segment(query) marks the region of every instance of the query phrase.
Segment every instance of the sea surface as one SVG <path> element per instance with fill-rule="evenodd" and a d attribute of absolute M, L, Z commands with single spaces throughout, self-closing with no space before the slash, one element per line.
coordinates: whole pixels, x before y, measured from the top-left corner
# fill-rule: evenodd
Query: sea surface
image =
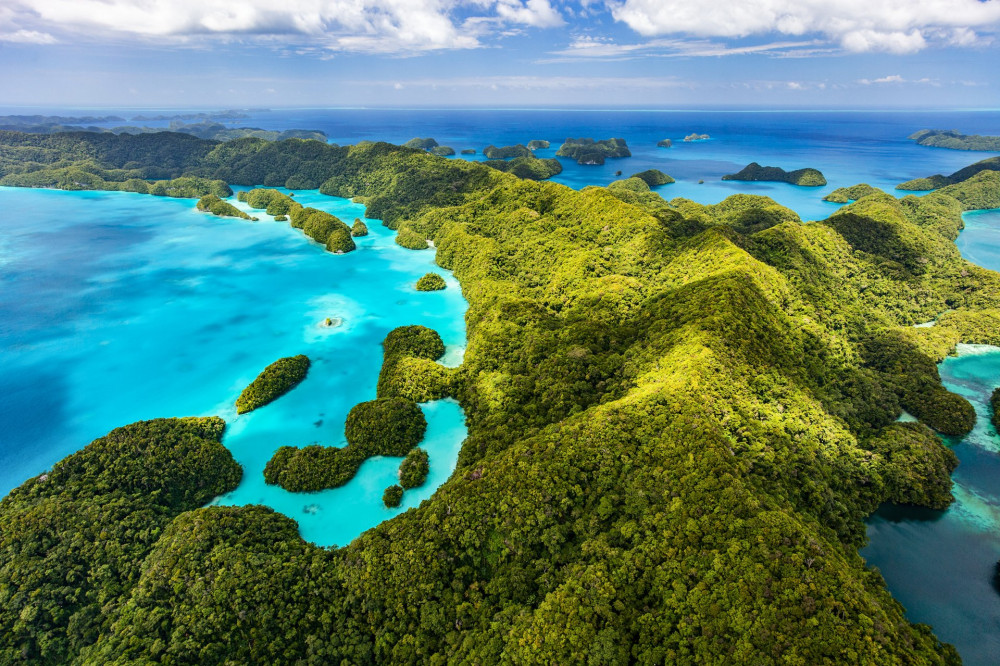
<path fill-rule="evenodd" d="M 448 346 L 447 363 L 459 364 L 464 343 L 464 301 L 453 277 L 433 265 L 433 253 L 400 249 L 378 221 L 368 221 L 372 236 L 358 240 L 359 251 L 337 257 L 260 212 L 260 223 L 218 219 L 194 210 L 192 202 L 121 193 L 57 192 L 0 188 L 0 426 L 0 494 L 114 427 L 149 417 L 219 414 L 230 423 L 224 441 L 245 469 L 239 489 L 215 501 L 221 504 L 264 503 L 298 520 L 303 537 L 320 545 L 344 545 L 361 532 L 423 500 L 452 473 L 465 432 L 462 411 L 452 400 L 426 404 L 431 472 L 426 486 L 407 492 L 400 510 L 381 506 L 381 489 L 395 481 L 399 458 L 371 458 L 347 486 L 319 493 L 294 494 L 264 485 L 261 469 L 280 445 L 343 445 L 343 423 L 350 406 L 374 397 L 384 335 L 397 325 L 422 324 L 438 329 Z M 335 143 L 431 137 L 458 150 L 496 146 L 546 139 L 553 145 L 535 154 L 550 157 L 566 137 L 625 138 L 634 157 L 583 167 L 563 158 L 564 171 L 553 180 L 575 188 L 598 185 L 654 167 L 678 180 L 656 189 L 662 196 L 714 203 L 734 193 L 764 194 L 795 210 L 805 220 L 825 218 L 838 207 L 821 199 L 834 188 L 864 182 L 889 190 L 902 181 L 938 173 L 947 174 L 996 153 L 925 148 L 905 138 L 923 128 L 958 129 L 967 133 L 1000 134 L 1000 111 L 930 111 L 578 110 L 295 109 L 252 112 L 235 126 L 324 130 Z M 1000 664 L 1000 597 L 990 584 L 995 561 L 1000 558 L 1000 440 L 988 417 L 988 395 L 1000 382 L 1000 352 L 979 347 L 940 365 L 947 386 L 971 399 L 979 416 L 974 432 L 951 442 L 962 463 L 954 474 L 956 503 L 943 513 L 886 506 L 869 521 L 870 544 L 861 554 L 879 569 L 913 621 L 930 623 L 940 638 L 956 645 L 967 664 Z M 249 415 L 236 417 L 233 402 L 241 389 L 275 358 L 304 352 L 315 361 L 307 380 L 283 398 Z M 1000 271 L 1000 212 L 970 213 L 957 243 L 965 258 Z M 752 161 L 788 169 L 817 167 L 830 183 L 822 188 L 720 180 Z M 360 206 L 313 192 L 298 192 L 299 200 L 351 221 L 364 213 Z M 119 114 L 183 113 L 190 110 L 19 108 L 0 113 Z M 428 269 L 443 273 L 450 287 L 442 293 L 420 294 L 412 285 Z M 326 316 L 344 320 L 339 328 L 317 326 Z M 709 141 L 683 142 L 693 132 L 710 134 Z M 671 148 L 655 147 L 665 137 L 674 141 Z"/>
<path fill-rule="evenodd" d="M 214 501 L 219 504 L 266 504 L 298 520 L 302 537 L 321 545 L 344 545 L 366 529 L 425 500 L 453 471 L 465 432 L 464 415 L 457 403 L 448 399 L 423 405 L 429 428 L 421 446 L 429 452 L 430 475 L 423 487 L 406 491 L 401 508 L 387 510 L 380 499 L 384 488 L 396 482 L 400 458 L 369 458 L 347 486 L 322 492 L 295 494 L 264 483 L 262 471 L 274 450 L 283 445 L 346 445 L 343 432 L 347 412 L 358 402 L 374 399 L 384 336 L 398 325 L 422 324 L 438 330 L 447 347 L 445 363 L 460 364 L 465 342 L 463 317 L 467 307 L 455 278 L 433 264 L 433 250 L 411 251 L 394 244 L 393 233 L 374 220 L 367 220 L 371 235 L 357 239 L 357 251 L 334 256 L 287 224 L 257 211 L 259 222 L 219 218 L 196 210 L 192 201 L 113 192 L 77 192 L 0 188 L 4 216 L 0 250 L 0 492 L 5 492 L 117 426 L 155 417 L 219 415 L 229 424 L 223 441 L 245 470 L 240 487 Z M 236 416 L 234 401 L 242 389 L 274 359 L 304 353 L 314 362 L 305 381 L 282 398 L 249 414 Z M 365 212 L 357 203 L 300 191 L 297 200 L 333 213 L 350 223 Z M 415 280 L 432 269 L 444 275 L 449 287 L 441 292 L 416 292 Z M 343 323 L 330 328 L 319 325 L 328 317 Z"/>

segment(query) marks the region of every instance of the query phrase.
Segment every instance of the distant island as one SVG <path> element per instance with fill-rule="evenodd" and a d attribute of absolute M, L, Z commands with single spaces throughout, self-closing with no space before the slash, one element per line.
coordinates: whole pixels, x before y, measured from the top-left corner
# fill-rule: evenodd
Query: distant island
<path fill-rule="evenodd" d="M 982 160 L 946 176 L 939 174 L 927 177 L 914 179 L 897 185 L 895 189 L 906 191 L 927 191 L 962 182 L 983 171 L 1000 171 L 1000 156 Z"/>
<path fill-rule="evenodd" d="M 631 175 L 633 178 L 637 178 L 645 182 L 650 187 L 654 187 L 667 184 L 674 183 L 675 181 L 672 177 L 661 171 L 656 169 L 651 169 Z"/>
<path fill-rule="evenodd" d="M 498 147 L 490 145 L 483 149 L 483 155 L 489 159 L 493 160 L 495 159 L 500 160 L 521 157 L 532 157 L 532 153 L 529 148 L 521 144 L 516 144 L 518 145 Z"/>
<path fill-rule="evenodd" d="M 106 125 L 113 122 L 125 122 L 124 118 L 117 116 L 46 116 L 37 115 L 23 116 L 16 115 L 0 116 L 0 130 L 16 131 L 40 134 L 50 134 L 70 132 L 84 132 L 122 134 L 158 133 L 168 131 L 189 134 L 200 138 L 227 141 L 240 138 L 253 137 L 271 141 L 291 138 L 327 140 L 327 134 L 319 130 L 292 129 L 280 131 L 251 127 L 233 127 L 222 124 L 218 120 L 230 120 L 249 117 L 235 112 L 222 112 L 214 114 L 189 114 L 174 116 L 135 116 L 131 122 L 170 121 L 168 128 L 133 125 L 117 125 L 110 127 L 98 127 L 95 123 Z M 198 120 L 187 124 L 185 120 Z"/>
<path fill-rule="evenodd" d="M 657 147 L 669 148 L 672 147 L 672 140 L 670 139 L 664 139 L 657 142 Z"/>
<path fill-rule="evenodd" d="M 438 143 L 435 138 L 423 138 L 417 137 L 405 142 L 402 146 L 407 148 L 428 151 L 440 145 Z"/>
<path fill-rule="evenodd" d="M 576 160 L 579 165 L 603 165 L 606 158 L 619 158 L 632 157 L 624 139 L 614 138 L 597 141 L 591 138 L 582 138 L 578 139 L 568 138 L 561 146 L 555 155 L 562 157 L 568 157 Z"/>
<path fill-rule="evenodd" d="M 709 140 L 710 136 L 707 134 L 691 133 L 684 137 L 684 142 L 689 142 Z"/>
<path fill-rule="evenodd" d="M 544 180 L 561 173 L 563 168 L 559 160 L 552 158 L 541 159 L 530 155 L 516 157 L 510 160 L 496 159 L 486 160 L 483 164 L 496 170 L 512 174 L 524 179 L 537 180 Z"/>
<path fill-rule="evenodd" d="M 937 130 L 925 129 L 911 134 L 908 138 L 916 141 L 918 145 L 956 150 L 979 151 L 1000 151 L 1000 136 L 969 135 L 963 134 L 956 130 Z"/>
<path fill-rule="evenodd" d="M 539 149 L 548 149 L 551 145 L 549 141 L 545 140 L 532 140 L 527 144 L 527 148 L 533 151 Z"/>
<path fill-rule="evenodd" d="M 773 182 L 782 182 L 800 186 L 814 187 L 827 185 L 827 181 L 821 172 L 813 168 L 805 168 L 787 172 L 783 169 L 778 167 L 762 166 L 756 162 L 752 162 L 737 173 L 723 176 L 722 180 Z"/>

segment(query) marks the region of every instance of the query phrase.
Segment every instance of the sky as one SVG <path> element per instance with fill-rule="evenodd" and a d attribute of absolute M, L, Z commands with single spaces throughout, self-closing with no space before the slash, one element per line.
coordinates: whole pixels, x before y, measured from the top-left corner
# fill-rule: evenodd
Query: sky
<path fill-rule="evenodd" d="M 1000 108 L 1000 0 L 0 0 L 0 106 L 7 108 L 127 108 L 340 107 L 520 107 L 545 106 L 689 108 L 703 106 L 854 108 L 881 107 Z"/>

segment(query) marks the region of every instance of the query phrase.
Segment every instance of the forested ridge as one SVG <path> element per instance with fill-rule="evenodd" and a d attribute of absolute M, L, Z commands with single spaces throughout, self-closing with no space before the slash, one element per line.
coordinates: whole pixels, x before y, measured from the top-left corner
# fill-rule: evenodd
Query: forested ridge
<path fill-rule="evenodd" d="M 453 476 L 427 501 L 335 550 L 303 543 L 292 520 L 264 508 L 194 507 L 172 503 L 158 530 L 141 538 L 122 528 L 100 532 L 100 552 L 70 547 L 80 536 L 72 529 L 53 530 L 34 519 L 28 498 L 52 481 L 31 480 L 0 503 L 0 628 L 0 654 L 12 663 L 162 664 L 572 663 L 609 664 L 791 663 L 958 664 L 954 649 L 940 643 L 927 626 L 913 625 L 856 551 L 864 540 L 863 518 L 886 500 L 941 508 L 949 503 L 954 456 L 929 427 L 958 434 L 971 428 L 969 404 L 942 388 L 935 364 L 959 342 L 1000 343 L 1000 276 L 962 260 L 954 244 L 964 209 L 1000 207 L 1000 174 L 989 170 L 927 196 L 897 199 L 875 190 L 825 220 L 803 224 L 793 212 L 764 197 L 740 195 L 710 207 L 678 198 L 667 203 L 640 179 L 578 191 L 386 144 L 329 149 L 315 142 L 238 140 L 190 152 L 191 168 L 160 176 L 194 175 L 239 184 L 277 185 L 295 178 L 333 195 L 355 197 L 368 204 L 368 215 L 416 238 L 434 240 L 438 265 L 455 272 L 468 302 L 466 360 L 441 380 L 466 409 L 469 433 Z M 379 398 L 414 397 L 440 350 L 432 334 L 416 329 L 388 340 Z M 80 568 L 103 571 L 109 549 L 142 564 L 120 576 L 87 578 L 100 603 L 84 614 L 38 615 L 38 604 L 78 593 Z M 109 463 L 98 467 L 75 463 L 87 450 L 59 464 L 77 469 L 76 488 L 98 487 L 155 471 L 115 461 L 126 453 L 97 441 L 89 447 Z M 57 520 L 84 525 L 100 501 L 85 495 L 61 507 Z M 20 166 L 1 136 L 5 174 Z M 896 423 L 903 407 L 922 423 Z M 128 159 L 144 164 L 138 142 Z M 938 317 L 934 328 L 912 327 Z"/>

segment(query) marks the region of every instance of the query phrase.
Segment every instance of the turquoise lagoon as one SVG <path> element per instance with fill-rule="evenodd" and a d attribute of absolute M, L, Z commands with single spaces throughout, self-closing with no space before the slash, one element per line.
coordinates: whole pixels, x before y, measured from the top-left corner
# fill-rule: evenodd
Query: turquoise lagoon
<path fill-rule="evenodd" d="M 911 507 L 883 506 L 868 522 L 869 545 L 860 552 L 870 565 L 878 567 L 895 597 L 903 604 L 911 621 L 930 624 L 939 638 L 956 646 L 965 664 L 986 666 L 1000 662 L 1000 590 L 994 589 L 992 582 L 996 564 L 1000 557 L 1000 437 L 991 421 L 989 401 L 992 390 L 1000 384 L 1000 350 L 993 347 L 961 345 L 958 356 L 947 358 L 938 368 L 946 387 L 970 400 L 977 412 L 975 429 L 964 438 L 944 438 L 961 461 L 953 476 L 954 504 L 943 512 Z M 956 243 L 965 258 L 987 268 L 1000 271 L 1000 211 L 984 211 L 965 214 L 966 226 Z"/>
<path fill-rule="evenodd" d="M 363 531 L 425 499 L 452 473 L 465 432 L 464 416 L 456 401 L 446 400 L 422 405 L 430 425 L 422 445 L 430 455 L 430 476 L 421 488 L 407 491 L 401 508 L 387 510 L 381 503 L 382 490 L 396 481 L 400 458 L 378 457 L 365 461 L 356 477 L 344 487 L 321 492 L 294 494 L 264 484 L 262 469 L 274 450 L 282 445 L 345 445 L 343 427 L 347 413 L 357 402 L 374 399 L 384 336 L 397 325 L 422 324 L 438 330 L 447 346 L 445 364 L 460 364 L 465 342 L 464 316 L 467 306 L 455 278 L 433 264 L 434 250 L 410 251 L 395 245 L 392 231 L 369 219 L 370 236 L 357 239 L 357 251 L 334 256 L 290 226 L 258 211 L 259 222 L 218 218 L 195 210 L 194 201 L 105 192 L 70 192 L 0 188 L 5 223 L 0 243 L 0 490 L 5 493 L 116 426 L 154 417 L 219 415 L 229 423 L 224 442 L 245 470 L 241 485 L 214 504 L 266 504 L 298 521 L 303 538 L 321 545 L 344 545 Z M 241 389 L 275 358 L 305 353 L 314 361 L 306 380 L 286 396 L 250 414 L 237 416 L 233 404 Z M 349 223 L 363 215 L 363 206 L 312 192 L 296 192 L 299 202 L 329 211 Z M 414 282 L 430 269 L 443 273 L 449 288 L 439 292 L 416 292 Z M 334 328 L 319 326 L 327 316 L 342 323 Z"/>

